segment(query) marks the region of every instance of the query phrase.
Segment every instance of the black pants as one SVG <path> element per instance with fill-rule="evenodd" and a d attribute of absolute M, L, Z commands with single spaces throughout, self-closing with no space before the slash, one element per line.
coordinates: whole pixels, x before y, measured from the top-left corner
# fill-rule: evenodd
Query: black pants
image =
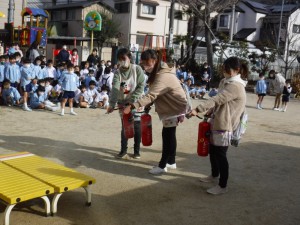
<path fill-rule="evenodd" d="M 218 146 L 210 145 L 210 151 L 209 149 L 210 155 L 210 160 L 211 164 L 212 174 L 213 177 L 218 177 L 220 174 L 219 185 L 220 187 L 224 188 L 227 186 L 227 182 L 229 174 L 229 165 L 227 159 L 227 154 L 228 146 Z"/>
<path fill-rule="evenodd" d="M 134 154 L 139 154 L 140 150 L 141 136 L 141 128 L 140 121 L 134 121 Z M 122 125 L 121 136 L 121 151 L 122 153 L 126 153 L 127 152 L 128 144 L 128 140 L 125 136 L 124 132 L 123 121 L 121 120 Z"/>
<path fill-rule="evenodd" d="M 175 162 L 176 150 L 177 146 L 176 133 L 176 127 L 163 127 L 162 132 L 162 136 L 163 146 L 162 155 L 161 159 L 159 163 L 159 167 L 163 169 L 165 168 L 167 163 L 170 164 L 174 164 Z"/>

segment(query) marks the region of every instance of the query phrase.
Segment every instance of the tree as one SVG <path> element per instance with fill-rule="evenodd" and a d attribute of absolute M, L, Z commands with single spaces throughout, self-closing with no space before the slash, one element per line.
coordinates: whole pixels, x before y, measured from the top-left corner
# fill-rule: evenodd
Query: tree
<path fill-rule="evenodd" d="M 120 24 L 113 20 L 109 15 L 105 14 L 101 14 L 102 20 L 102 27 L 101 31 L 94 31 L 94 38 L 95 38 L 98 45 L 101 49 L 100 51 L 100 55 L 102 54 L 102 50 L 104 43 L 106 43 L 111 39 L 120 37 L 121 33 L 119 32 Z"/>
<path fill-rule="evenodd" d="M 229 7 L 237 3 L 240 0 L 177 0 L 182 4 L 184 4 L 188 6 L 193 13 L 193 14 L 196 18 L 204 23 L 205 29 L 205 38 L 207 50 L 207 59 L 208 63 L 212 68 L 213 64 L 213 55 L 212 36 L 215 36 L 214 35 L 211 29 L 212 15 L 213 12 L 220 12 Z"/>

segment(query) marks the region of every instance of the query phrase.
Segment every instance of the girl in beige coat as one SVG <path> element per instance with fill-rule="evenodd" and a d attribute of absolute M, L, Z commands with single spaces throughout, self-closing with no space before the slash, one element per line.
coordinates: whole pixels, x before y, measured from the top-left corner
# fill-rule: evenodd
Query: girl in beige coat
<path fill-rule="evenodd" d="M 151 105 L 153 102 L 155 105 L 155 109 L 163 123 L 163 128 L 162 132 L 163 144 L 162 156 L 158 166 L 151 169 L 149 173 L 156 175 L 167 172 L 167 168 L 172 169 L 176 169 L 175 159 L 177 142 L 176 139 L 176 128 L 179 122 L 181 122 L 186 112 L 187 106 L 187 102 L 186 95 L 180 83 L 175 74 L 175 70 L 168 67 L 168 65 L 161 60 L 161 55 L 154 50 L 149 49 L 141 54 L 141 63 L 145 70 L 149 76 L 148 80 L 149 90 L 147 94 L 135 102 L 124 109 L 124 113 L 129 113 L 132 109 Z"/>
<path fill-rule="evenodd" d="M 239 123 L 241 115 L 245 109 L 246 98 L 246 94 L 245 90 L 246 82 L 241 79 L 241 74 L 246 75 L 248 70 L 245 65 L 241 64 L 239 59 L 236 57 L 232 57 L 225 60 L 223 67 L 224 71 L 224 79 L 220 82 L 219 89 L 219 93 L 215 96 L 204 102 L 201 102 L 190 114 L 190 116 L 194 116 L 198 114 L 209 110 L 208 115 L 212 118 L 211 123 L 211 136 L 209 153 L 210 155 L 211 171 L 211 175 L 201 178 L 200 181 L 205 182 L 214 182 L 220 176 L 218 185 L 207 190 L 208 193 L 216 195 L 228 192 L 227 191 L 227 183 L 229 172 L 229 167 L 227 159 L 227 151 L 230 144 L 231 136 L 232 132 L 236 129 Z"/>

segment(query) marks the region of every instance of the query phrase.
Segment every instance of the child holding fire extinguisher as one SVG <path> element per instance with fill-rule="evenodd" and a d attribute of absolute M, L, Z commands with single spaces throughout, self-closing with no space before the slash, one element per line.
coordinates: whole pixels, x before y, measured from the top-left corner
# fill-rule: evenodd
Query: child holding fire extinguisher
<path fill-rule="evenodd" d="M 143 93 L 144 87 L 144 81 L 145 77 L 143 71 L 141 67 L 130 63 L 132 57 L 131 53 L 127 48 L 123 48 L 118 51 L 117 56 L 119 68 L 115 74 L 113 79 L 113 83 L 110 95 L 109 102 L 109 106 L 107 109 L 107 113 L 113 112 L 116 105 L 118 105 L 119 110 L 122 122 L 121 139 L 121 149 L 117 157 L 120 158 L 124 158 L 127 156 L 128 140 L 125 134 L 123 123 L 123 118 L 122 116 L 124 107 L 129 104 L 135 103 L 137 99 L 140 98 Z M 140 120 L 141 112 L 135 112 L 133 116 L 134 122 L 134 153 L 133 158 L 138 159 L 140 158 L 140 153 L 141 131 Z"/>
<path fill-rule="evenodd" d="M 222 194 L 227 192 L 227 183 L 229 171 L 229 167 L 227 157 L 227 152 L 230 142 L 232 133 L 237 127 L 240 121 L 240 118 L 245 109 L 246 97 L 245 87 L 246 83 L 241 76 L 244 78 L 248 75 L 248 69 L 246 65 L 240 62 L 240 60 L 236 57 L 231 57 L 224 61 L 223 68 L 225 78 L 220 82 L 218 94 L 206 101 L 203 102 L 190 112 L 190 116 L 194 116 L 200 113 L 207 112 L 206 115 L 211 117 L 211 129 L 210 146 L 209 150 L 211 167 L 211 175 L 200 178 L 200 182 L 213 182 L 217 180 L 220 175 L 219 184 L 207 190 L 208 193 L 215 195 Z"/>
<path fill-rule="evenodd" d="M 175 74 L 175 68 L 170 68 L 167 64 L 163 62 L 161 52 L 157 52 L 154 50 L 148 49 L 141 54 L 141 64 L 144 68 L 148 76 L 149 91 L 146 95 L 139 99 L 134 103 L 128 106 L 124 109 L 124 113 L 127 114 L 133 109 L 145 106 L 148 108 L 153 102 L 155 105 L 155 109 L 163 123 L 162 135 L 163 145 L 162 156 L 158 166 L 151 169 L 149 173 L 156 175 L 167 172 L 167 168 L 172 169 L 176 169 L 176 164 L 175 160 L 177 143 L 176 138 L 176 129 L 178 122 L 182 122 L 183 119 L 186 112 L 187 104 L 187 100 L 186 95 L 180 83 Z"/>

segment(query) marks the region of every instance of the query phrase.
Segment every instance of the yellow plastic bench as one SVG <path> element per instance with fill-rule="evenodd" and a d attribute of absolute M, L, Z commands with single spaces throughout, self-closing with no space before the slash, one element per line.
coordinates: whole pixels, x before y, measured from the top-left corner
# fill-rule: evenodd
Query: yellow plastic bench
<path fill-rule="evenodd" d="M 9 225 L 10 218 L 10 214 L 15 205 L 19 203 L 36 198 L 41 198 L 45 201 L 45 206 L 46 216 L 50 215 L 50 203 L 49 198 L 46 196 L 54 193 L 54 188 L 51 186 L 43 182 L 38 180 L 31 176 L 21 172 L 15 169 L 10 166 L 0 162 L 0 197 L 1 201 L 7 205 L 4 215 L 4 225 Z"/>
<path fill-rule="evenodd" d="M 0 157 L 0 161 L 4 164 L 21 172 L 41 182 L 53 187 L 55 194 L 51 204 L 51 211 L 53 216 L 57 211 L 57 204 L 60 197 L 63 193 L 67 191 L 76 189 L 81 187 L 85 189 L 86 193 L 87 201 L 86 203 L 89 207 L 91 204 L 91 194 L 90 185 L 95 183 L 95 179 L 91 177 L 87 176 L 76 171 L 35 155 L 28 152 L 22 152 L 13 157 Z"/>

